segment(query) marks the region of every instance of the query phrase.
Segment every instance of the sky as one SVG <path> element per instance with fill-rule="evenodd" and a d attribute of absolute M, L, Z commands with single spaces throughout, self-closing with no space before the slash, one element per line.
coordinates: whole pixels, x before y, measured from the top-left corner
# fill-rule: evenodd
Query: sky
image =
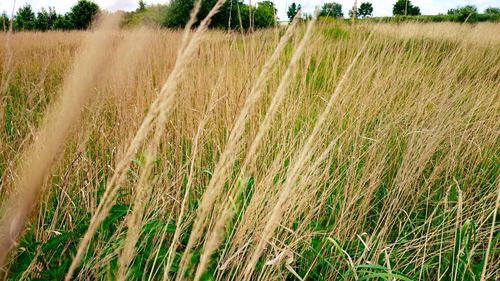
<path fill-rule="evenodd" d="M 429 15 L 441 13 L 446 13 L 448 9 L 464 5 L 476 5 L 481 12 L 486 8 L 491 6 L 500 7 L 500 0 L 410 0 L 413 4 L 420 7 L 422 14 L 427 14 Z M 275 0 L 273 1 L 277 6 L 280 20 L 286 20 L 286 14 L 287 6 L 294 2 L 301 5 L 306 12 L 312 13 L 315 7 L 324 3 L 333 1 L 342 3 L 345 15 L 355 2 L 352 0 Z M 16 0 L 16 9 L 26 4 L 30 4 L 36 11 L 43 7 L 55 7 L 59 13 L 67 12 L 71 6 L 75 4 L 78 0 Z M 110 11 L 121 10 L 134 10 L 137 6 L 138 0 L 93 0 L 102 8 Z M 365 0 L 374 4 L 374 16 L 388 16 L 392 14 L 392 6 L 396 0 Z M 0 12 L 5 11 L 10 14 L 13 6 L 14 0 L 0 0 Z M 160 3 L 167 3 L 169 0 L 145 0 L 147 4 Z M 364 0 L 358 0 L 358 3 L 366 1 Z M 254 3 L 259 1 L 253 0 Z M 249 2 L 249 0 L 244 1 Z"/>

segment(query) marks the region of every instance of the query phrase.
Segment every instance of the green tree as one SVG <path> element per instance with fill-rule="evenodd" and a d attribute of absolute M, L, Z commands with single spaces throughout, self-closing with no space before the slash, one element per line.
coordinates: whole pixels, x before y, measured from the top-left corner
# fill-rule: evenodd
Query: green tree
<path fill-rule="evenodd" d="M 350 18 L 354 17 L 353 16 L 353 11 L 351 8 L 348 12 L 349 19 Z M 356 18 L 359 18 L 360 16 L 358 12 L 356 12 Z"/>
<path fill-rule="evenodd" d="M 190 17 L 191 12 L 194 6 L 194 0 L 172 0 L 167 8 L 162 25 L 169 28 L 183 28 L 187 23 Z M 226 2 L 220 9 L 218 13 L 211 18 L 210 27 L 217 27 L 224 28 L 229 26 L 231 21 L 231 27 L 233 22 L 233 16 L 237 16 L 237 5 L 241 2 L 236 0 Z M 194 23 L 196 27 L 199 23 L 199 21 L 206 17 L 215 4 L 217 0 L 204 0 L 201 4 L 200 10 L 197 16 L 198 22 Z"/>
<path fill-rule="evenodd" d="M 49 8 L 48 10 L 47 10 L 43 8 L 37 14 L 37 16 L 35 24 L 36 29 L 42 31 L 46 31 L 53 28 L 55 22 L 58 16 L 54 8 L 50 7 Z"/>
<path fill-rule="evenodd" d="M 3 29 L 4 33 L 5 32 L 9 29 L 10 21 L 8 16 L 6 12 L 5 11 L 1 14 L 0 18 L 2 19 L 0 19 Z"/>
<path fill-rule="evenodd" d="M 233 7 L 232 17 L 232 21 L 231 28 L 234 28 L 242 30 L 247 30 L 249 29 L 250 21 L 250 7 L 247 5 L 243 3 L 239 3 L 234 9 Z"/>
<path fill-rule="evenodd" d="M 14 19 L 14 26 L 15 30 L 27 31 L 35 29 L 36 17 L 31 6 L 32 5 L 27 4 L 18 10 Z"/>
<path fill-rule="evenodd" d="M 228 0 L 220 9 L 218 13 L 212 18 L 211 22 L 210 27 L 215 28 L 220 28 L 224 29 L 233 28 L 240 29 L 240 14 L 241 16 L 241 23 L 244 27 L 249 25 L 249 10 L 242 7 L 246 6 L 242 0 Z M 201 6 L 204 8 L 204 12 L 198 16 L 200 20 L 206 17 L 217 1 L 218 0 L 205 0 L 206 4 Z"/>
<path fill-rule="evenodd" d="M 310 13 L 303 13 L 302 18 L 304 21 L 309 21 L 313 19 L 313 15 Z"/>
<path fill-rule="evenodd" d="M 362 2 L 358 10 L 358 15 L 361 17 L 366 18 L 364 17 L 369 17 L 373 16 L 373 7 L 372 3 L 368 2 Z"/>
<path fill-rule="evenodd" d="M 58 15 L 56 19 L 53 24 L 52 28 L 58 30 L 70 30 L 75 28 L 72 20 L 68 14 L 64 15 Z"/>
<path fill-rule="evenodd" d="M 49 22 L 49 13 L 43 8 L 37 14 L 37 15 L 35 23 L 35 27 L 36 29 L 41 31 L 45 31 L 51 28 L 51 24 Z"/>
<path fill-rule="evenodd" d="M 464 14 L 467 15 L 475 13 L 478 13 L 478 10 L 476 6 L 470 5 L 466 5 L 468 6 L 459 7 L 452 9 L 448 10 L 447 14 L 450 15 L 460 15 Z"/>
<path fill-rule="evenodd" d="M 166 11 L 162 25 L 169 28 L 180 28 L 184 27 L 187 23 L 189 19 L 190 15 L 190 11 L 194 8 L 194 0 L 172 0 L 169 5 Z"/>
<path fill-rule="evenodd" d="M 420 8 L 416 6 L 414 6 L 411 2 L 411 0 L 399 0 L 394 4 L 393 9 L 393 15 L 397 15 L 412 16 L 421 15 Z"/>
<path fill-rule="evenodd" d="M 229 0 L 220 8 L 218 13 L 212 17 L 210 24 L 210 28 L 223 28 L 248 29 L 250 18 L 250 11 L 249 6 L 243 3 L 243 0 Z M 163 17 L 162 26 L 170 28 L 183 28 L 187 23 L 194 5 L 194 0 L 172 0 L 168 6 Z M 276 21 L 276 9 L 270 0 L 259 3 L 260 8 L 252 8 L 252 13 L 255 18 L 255 27 L 266 27 L 274 21 Z M 197 16 L 198 22 L 194 23 L 196 27 L 199 23 L 199 21 L 206 17 L 217 1 L 218 0 L 204 0 Z"/>
<path fill-rule="evenodd" d="M 332 2 L 330 3 L 325 3 L 322 7 L 319 15 L 322 17 L 328 17 L 341 18 L 343 17 L 342 6 L 342 5 L 336 2 Z"/>
<path fill-rule="evenodd" d="M 301 10 L 301 6 L 299 3 L 298 5 L 294 2 L 288 7 L 287 16 L 290 21 L 291 21 L 295 18 L 296 14 Z"/>
<path fill-rule="evenodd" d="M 146 3 L 142 0 L 140 0 L 138 4 L 138 9 L 135 11 L 139 12 L 142 12 L 146 10 Z"/>
<path fill-rule="evenodd" d="M 486 14 L 493 15 L 500 15 L 500 8 L 496 7 L 490 7 L 486 9 L 485 9 L 484 13 Z"/>
<path fill-rule="evenodd" d="M 68 15 L 72 22 L 73 28 L 83 30 L 89 28 L 92 22 L 97 14 L 99 10 L 99 6 L 93 2 L 88 0 L 79 0 L 76 5 L 72 7 Z"/>
<path fill-rule="evenodd" d="M 256 28 L 263 28 L 272 27 L 277 25 L 277 10 L 273 2 L 269 1 L 264 1 L 259 3 L 255 11 L 254 16 L 254 24 Z"/>
<path fill-rule="evenodd" d="M 463 22 L 473 22 L 477 21 L 477 17 L 478 11 L 477 7 L 472 5 L 466 5 L 468 6 L 459 7 L 452 9 L 448 10 L 448 15 L 453 15 L 457 17 L 458 21 Z"/>

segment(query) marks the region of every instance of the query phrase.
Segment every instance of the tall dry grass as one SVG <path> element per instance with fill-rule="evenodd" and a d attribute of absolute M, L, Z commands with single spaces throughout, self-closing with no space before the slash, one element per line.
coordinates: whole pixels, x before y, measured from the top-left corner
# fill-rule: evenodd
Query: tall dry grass
<path fill-rule="evenodd" d="M 257 280 L 292 279 L 331 280 L 405 276 L 412 280 L 494 280 L 499 273 L 497 209 L 500 189 L 498 172 L 500 68 L 500 40 L 494 31 L 499 25 L 479 25 L 473 28 L 456 25 L 347 25 L 320 22 L 294 29 L 260 31 L 250 35 L 205 31 L 176 79 L 168 109 L 157 110 L 164 82 L 170 78 L 186 45 L 185 33 L 160 30 L 116 31 L 104 53 L 105 62 L 92 82 L 86 83 L 96 100 L 87 106 L 66 143 L 59 161 L 54 162 L 39 203 L 20 242 L 9 258 L 10 278 L 61 278 L 66 273 L 90 222 L 99 216 L 81 253 L 81 264 L 74 263 L 75 280 L 114 279 L 169 280 L 176 279 Z M 14 194 L 22 176 L 15 168 L 27 158 L 20 156 L 37 142 L 36 133 L 44 130 L 43 120 L 63 91 L 73 60 L 78 63 L 86 33 L 16 33 L 12 35 L 13 66 L 2 65 L 2 78 L 9 70 L 13 75 L 2 101 L 3 113 L 0 149 L 1 197 L 5 200 Z M 144 127 L 144 119 L 152 130 L 131 152 L 130 145 Z M 102 199 L 108 188 L 114 188 L 116 195 L 107 203 Z M 109 184 L 115 173 L 121 173 L 122 180 Z M 169 113 L 159 121 L 149 113 Z M 103 213 L 98 206 L 106 203 L 109 211 Z M 130 158 L 125 167 L 119 163 Z M 411 37 L 404 30 L 413 30 Z M 8 50 L 0 49 L 2 57 Z"/>
<path fill-rule="evenodd" d="M 67 136 L 74 125 L 79 122 L 81 108 L 85 105 L 92 91 L 91 87 L 97 77 L 97 69 L 103 67 L 106 62 L 105 50 L 111 47 L 112 31 L 118 31 L 119 17 L 115 15 L 104 18 L 99 24 L 98 30 L 88 38 L 81 56 L 77 60 L 73 68 L 66 79 L 60 97 L 48 111 L 41 127 L 35 136 L 31 147 L 27 149 L 20 162 L 17 174 L 19 178 L 15 188 L 2 206 L 3 212 L 0 221 L 0 265 L 4 265 L 8 253 L 15 244 L 23 228 L 27 218 L 36 204 L 44 181 L 50 171 L 53 162 L 57 159 L 58 153 L 64 145 Z"/>

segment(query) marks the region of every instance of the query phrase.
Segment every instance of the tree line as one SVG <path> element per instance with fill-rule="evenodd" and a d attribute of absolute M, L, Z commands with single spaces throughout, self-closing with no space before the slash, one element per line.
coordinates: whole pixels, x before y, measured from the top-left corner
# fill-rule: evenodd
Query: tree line
<path fill-rule="evenodd" d="M 1 16 L 1 21 L 4 30 L 8 30 L 11 23 L 14 31 L 76 30 L 83 30 L 88 28 L 100 10 L 99 6 L 90 0 L 79 0 L 66 14 L 60 14 L 52 7 L 35 12 L 31 5 L 27 4 L 18 9 L 11 22 L 5 11 Z M 210 27 L 225 29 L 245 29 L 275 27 L 278 23 L 277 9 L 273 1 L 262 1 L 252 5 L 246 4 L 244 0 L 228 0 L 211 20 Z M 161 5 L 147 5 L 144 1 L 140 0 L 138 4 L 138 8 L 134 11 L 126 13 L 125 23 L 136 23 L 148 19 L 155 24 L 168 28 L 183 28 L 189 19 L 191 11 L 194 6 L 195 0 L 172 0 L 169 4 Z M 500 19 L 500 8 L 487 8 L 482 15 L 475 6 L 468 5 L 448 10 L 446 15 L 434 16 L 440 21 L 475 22 L 485 18 Z M 420 7 L 415 6 L 410 0 L 397 0 L 393 6 L 393 16 L 417 16 L 421 15 Z M 327 2 L 322 5 L 319 13 L 320 17 L 344 18 L 342 5 L 337 2 Z M 349 17 L 365 18 L 372 17 L 374 9 L 373 4 L 369 2 L 362 2 L 358 7 L 354 7 L 347 12 Z M 203 0 L 197 19 L 204 18 L 218 0 Z M 294 2 L 288 7 L 287 14 L 288 19 L 292 20 L 301 9 L 301 5 Z M 301 19 L 306 20 L 312 18 L 311 14 L 303 13 Z"/>
<path fill-rule="evenodd" d="M 471 5 L 460 7 L 448 10 L 446 17 L 442 18 L 452 21 L 465 22 L 476 22 L 482 17 L 476 6 Z M 411 0 L 397 0 L 393 6 L 393 16 L 420 16 L 421 12 L 420 7 L 412 4 Z M 342 4 L 335 2 L 328 2 L 323 4 L 320 10 L 319 16 L 324 17 L 343 18 L 344 16 Z M 354 7 L 348 11 L 348 16 L 350 17 L 365 18 L 373 16 L 373 4 L 369 2 L 362 2 L 359 7 Z M 301 5 L 294 2 L 288 7 L 287 16 L 289 20 L 292 20 L 301 9 Z M 484 11 L 483 15 L 495 16 L 494 19 L 500 19 L 500 8 L 490 7 Z M 304 19 L 310 18 L 310 15 L 305 14 L 301 17 Z"/>
<path fill-rule="evenodd" d="M 47 9 L 43 8 L 36 14 L 31 5 L 27 4 L 18 9 L 12 21 L 12 27 L 14 31 L 27 31 L 68 30 L 83 30 L 88 28 L 99 11 L 99 6 L 93 2 L 88 0 L 80 0 L 65 14 L 59 14 L 52 6 Z M 1 16 L 4 30 L 8 29 L 10 21 L 5 11 Z"/>
<path fill-rule="evenodd" d="M 27 4 L 18 9 L 13 18 L 12 27 L 14 31 L 33 31 L 62 30 L 82 30 L 88 28 L 100 10 L 99 6 L 90 0 L 80 0 L 65 14 L 58 14 L 55 9 L 51 7 L 47 9 L 43 8 L 36 14 L 31 5 Z M 272 1 L 262 1 L 254 5 L 245 4 L 243 0 L 228 0 L 220 9 L 218 13 L 211 20 L 210 27 L 215 28 L 233 28 L 237 29 L 262 28 L 276 26 L 278 22 L 277 9 L 275 5 Z M 169 28 L 180 28 L 184 27 L 189 19 L 192 8 L 193 9 L 195 0 L 172 0 L 169 4 L 163 5 L 149 6 L 142 0 L 138 4 L 138 8 L 132 12 L 126 13 L 126 21 L 138 16 L 141 19 L 141 14 L 145 14 L 149 12 L 149 8 L 153 8 L 162 14 L 155 17 L 155 21 L 161 26 Z M 203 0 L 197 19 L 204 19 L 218 0 Z M 5 11 L 1 16 L 1 20 L 4 30 L 9 30 L 10 20 Z"/>
<path fill-rule="evenodd" d="M 413 5 L 410 0 L 398 0 L 393 6 L 393 15 L 398 16 L 402 15 L 411 16 L 420 15 L 421 13 L 419 7 Z M 335 2 L 328 2 L 323 4 L 320 10 L 319 16 L 324 17 L 343 18 L 344 16 L 342 4 Z M 350 17 L 364 18 L 373 16 L 373 10 L 374 12 L 373 4 L 369 2 L 362 2 L 359 7 L 354 7 L 349 10 L 348 15 Z M 290 21 L 292 20 L 301 8 L 301 5 L 294 2 L 288 7 L 287 15 Z"/>

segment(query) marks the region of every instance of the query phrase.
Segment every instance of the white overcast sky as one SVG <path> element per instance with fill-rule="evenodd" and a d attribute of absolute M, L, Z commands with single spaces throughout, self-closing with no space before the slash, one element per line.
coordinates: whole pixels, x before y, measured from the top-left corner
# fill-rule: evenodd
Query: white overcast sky
<path fill-rule="evenodd" d="M 477 6 L 481 12 L 486 8 L 491 6 L 500 7 L 500 0 L 411 0 L 413 4 L 419 6 L 423 14 L 431 14 L 446 13 L 448 9 L 463 5 L 471 4 Z M 345 15 L 353 4 L 354 0 L 273 0 L 278 7 L 280 20 L 286 19 L 286 7 L 293 2 L 300 3 L 307 12 L 312 12 L 317 5 L 321 5 L 325 2 L 331 2 L 333 1 L 342 3 Z M 25 4 L 31 4 L 36 11 L 42 7 L 55 7 L 58 12 L 63 13 L 69 10 L 69 8 L 77 2 L 77 0 L 16 0 L 16 9 Z M 120 9 L 123 10 L 135 10 L 138 0 L 94 0 L 101 8 L 112 11 Z M 365 1 L 373 3 L 375 16 L 386 16 L 392 14 L 392 7 L 396 0 L 358 0 L 359 3 Z M 0 0 L 0 12 L 5 11 L 10 14 L 15 0 Z M 167 3 L 169 0 L 145 0 L 147 4 L 158 3 Z M 253 4 L 257 1 L 253 0 Z M 244 1 L 249 3 L 249 0 Z"/>

